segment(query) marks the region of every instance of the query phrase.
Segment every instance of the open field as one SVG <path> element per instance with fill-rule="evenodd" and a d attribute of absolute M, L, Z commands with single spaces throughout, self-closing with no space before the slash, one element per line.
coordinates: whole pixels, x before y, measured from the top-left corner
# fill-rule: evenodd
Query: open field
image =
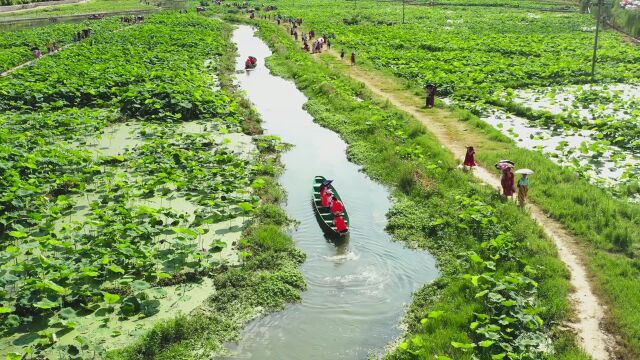
<path fill-rule="evenodd" d="M 116 19 L 77 23 L 54 23 L 28 29 L 0 32 L 0 72 L 12 69 L 0 78 L 0 356 L 9 359 L 200 359 L 212 357 L 282 359 L 327 358 L 446 359 L 636 359 L 640 354 L 640 179 L 640 49 L 615 31 L 601 32 L 595 83 L 590 74 L 595 21 L 572 1 L 525 0 L 359 1 L 277 0 L 266 2 L 207 4 L 207 11 L 195 13 L 196 1 L 183 1 L 129 26 Z M 333 177 L 351 217 L 349 236 L 339 239 L 323 234 L 308 203 L 310 173 Z M 520 168 L 534 168 L 527 207 L 502 196 L 493 163 L 510 158 Z M 91 0 L 85 3 L 0 15 L 0 19 L 153 8 L 136 0 Z M 307 54 L 288 32 L 295 17 L 305 20 L 296 31 L 328 36 L 332 47 L 321 54 Z M 474 145 L 479 168 L 463 172 L 460 162 L 465 145 Z M 45 47 L 54 40 L 63 50 L 32 61 L 31 46 Z M 424 108 L 424 84 L 438 86 L 436 107 Z M 248 50 L 260 54 L 256 70 L 241 69 Z M 82 41 L 72 42 L 72 34 L 90 25 L 94 34 Z M 347 64 L 353 51 L 357 65 Z"/>

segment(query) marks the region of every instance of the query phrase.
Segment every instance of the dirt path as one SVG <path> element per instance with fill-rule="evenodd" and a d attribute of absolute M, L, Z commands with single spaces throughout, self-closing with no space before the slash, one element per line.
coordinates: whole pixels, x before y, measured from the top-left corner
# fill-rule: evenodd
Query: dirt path
<path fill-rule="evenodd" d="M 603 328 L 603 322 L 605 309 L 592 290 L 588 273 L 582 261 L 582 250 L 578 245 L 577 239 L 570 235 L 559 222 L 545 215 L 542 209 L 534 204 L 527 204 L 526 209 L 530 215 L 543 229 L 545 233 L 554 243 L 558 251 L 558 256 L 565 264 L 570 272 L 570 283 L 575 291 L 569 296 L 575 311 L 575 320 L 567 325 L 575 331 L 581 346 L 594 360 L 614 359 L 615 338 Z M 463 157 L 466 151 L 466 144 L 473 143 L 474 132 L 466 125 L 455 119 L 446 110 L 436 109 L 436 116 L 432 115 L 434 110 L 427 114 L 422 108 L 424 101 L 387 76 L 360 67 L 337 64 L 332 59 L 323 63 L 338 68 L 366 86 L 374 95 L 411 115 L 418 120 L 450 151 L 457 156 Z M 498 175 L 484 167 L 479 166 L 472 172 L 479 180 L 496 189 L 500 189 L 500 180 Z M 333 50 L 328 52 L 339 60 L 340 54 Z M 323 61 L 322 55 L 313 55 L 319 61 Z"/>

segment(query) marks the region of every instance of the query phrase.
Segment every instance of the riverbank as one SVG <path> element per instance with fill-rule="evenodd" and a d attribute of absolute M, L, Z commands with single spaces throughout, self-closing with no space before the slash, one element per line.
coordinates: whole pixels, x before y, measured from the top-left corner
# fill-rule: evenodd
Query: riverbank
<path fill-rule="evenodd" d="M 336 131 L 349 143 L 348 154 L 351 159 L 361 164 L 369 175 L 393 188 L 398 201 L 389 214 L 389 229 L 397 239 L 428 249 L 437 257 L 443 276 L 432 285 L 416 294 L 407 322 L 410 329 L 408 340 L 393 356 L 405 356 L 415 351 L 435 355 L 445 355 L 458 359 L 471 357 L 469 349 L 484 340 L 480 333 L 469 330 L 469 324 L 479 321 L 475 314 L 486 312 L 489 317 L 479 322 L 499 317 L 499 305 L 475 295 L 487 285 L 482 283 L 483 276 L 475 277 L 474 272 L 483 269 L 472 264 L 479 259 L 491 277 L 490 283 L 501 280 L 507 270 L 536 280 L 538 285 L 530 289 L 527 284 L 516 290 L 537 293 L 536 308 L 540 305 L 540 318 L 546 320 L 528 330 L 540 334 L 551 335 L 559 358 L 585 358 L 580 351 L 573 348 L 573 336 L 551 324 L 571 316 L 567 298 L 568 286 L 565 269 L 556 257 L 555 250 L 532 221 L 511 204 L 500 201 L 493 191 L 480 186 L 467 174 L 455 170 L 455 161 L 418 123 L 386 104 L 377 103 L 365 88 L 310 58 L 271 23 L 259 21 L 260 34 L 274 50 L 274 56 L 268 60 L 269 67 L 277 74 L 294 80 L 310 99 L 305 107 L 319 123 Z M 504 257 L 492 264 L 486 263 L 487 250 L 492 247 L 504 251 Z M 492 346 L 501 342 L 483 342 L 483 353 L 491 352 Z M 533 268 L 523 267 L 524 263 L 537 269 L 534 274 L 526 272 Z M 478 257 L 466 263 L 472 250 Z M 465 227 L 457 226 L 459 220 Z"/>

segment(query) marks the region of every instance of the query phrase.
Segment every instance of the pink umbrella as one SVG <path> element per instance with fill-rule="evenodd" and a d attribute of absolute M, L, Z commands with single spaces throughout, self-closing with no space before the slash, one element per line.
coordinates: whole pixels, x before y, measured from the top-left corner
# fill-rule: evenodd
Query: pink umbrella
<path fill-rule="evenodd" d="M 498 162 L 500 163 L 496 163 L 495 167 L 499 170 L 503 170 L 506 168 L 513 168 L 514 166 L 515 165 L 509 162 Z"/>

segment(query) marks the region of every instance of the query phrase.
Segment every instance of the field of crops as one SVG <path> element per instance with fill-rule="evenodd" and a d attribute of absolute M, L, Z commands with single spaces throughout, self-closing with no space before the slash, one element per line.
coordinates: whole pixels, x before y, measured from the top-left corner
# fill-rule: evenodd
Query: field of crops
<path fill-rule="evenodd" d="M 91 0 L 83 3 L 59 5 L 48 7 L 32 9 L 18 12 L 0 13 L 0 20 L 7 21 L 39 17 L 49 17 L 69 15 L 89 14 L 102 12 L 123 11 L 157 9 L 157 7 L 146 3 L 140 0 Z"/>
<path fill-rule="evenodd" d="M 190 15 L 165 14 L 151 17 L 143 24 L 112 33 L 99 32 L 89 41 L 84 41 L 0 79 L 0 237 L 3 246 L 0 255 L 0 355 L 47 353 L 81 358 L 126 344 L 153 326 L 145 318 L 175 316 L 179 311 L 188 312 L 212 294 L 211 280 L 196 285 L 198 292 L 189 291 L 199 280 L 222 272 L 227 265 L 240 263 L 251 252 L 234 251 L 248 215 L 257 207 L 258 198 L 251 189 L 261 189 L 265 180 L 256 177 L 265 173 L 266 162 L 254 162 L 259 150 L 273 151 L 275 139 L 255 139 L 241 133 L 245 110 L 238 96 L 220 88 L 221 56 L 230 53 L 227 24 Z M 65 31 L 66 26 L 25 31 L 25 37 Z M 3 35 L 1 42 L 9 43 L 13 37 Z M 183 305 L 167 307 L 173 301 Z"/>
<path fill-rule="evenodd" d="M 529 102 L 517 102 L 511 95 L 517 89 L 528 89 L 539 92 L 552 85 L 557 93 L 562 85 L 568 86 L 590 83 L 595 23 L 591 17 L 577 12 L 543 11 L 514 7 L 510 1 L 497 1 L 491 6 L 405 6 L 405 24 L 401 24 L 403 11 L 400 3 L 367 1 L 320 4 L 314 1 L 305 2 L 305 6 L 293 6 L 290 2 L 276 2 L 283 14 L 304 18 L 307 29 L 315 29 L 317 33 L 332 35 L 334 48 L 357 52 L 360 62 L 390 73 L 405 81 L 417 91 L 426 83 L 438 85 L 439 96 L 446 96 L 460 107 L 469 109 L 480 116 L 490 118 L 493 112 L 485 104 L 497 105 L 497 110 L 511 112 L 523 117 L 533 129 L 552 129 L 558 137 L 553 142 L 570 142 L 568 149 L 549 148 L 546 153 L 553 153 L 563 165 L 574 167 L 600 185 L 606 187 L 637 186 L 637 136 L 634 124 L 638 120 L 633 106 L 638 99 L 617 99 L 616 104 L 633 100 L 624 106 L 627 115 L 621 118 L 609 113 L 590 113 L 590 124 L 578 120 L 570 113 L 554 113 L 533 107 Z M 640 52 L 615 32 L 603 32 L 601 36 L 597 72 L 597 81 L 612 84 L 622 83 L 633 85 L 640 81 Z M 620 148 L 627 150 L 623 163 L 625 178 L 617 182 L 622 172 L 608 177 L 608 169 L 619 165 L 621 159 L 608 159 L 602 163 L 603 153 L 618 153 Z M 583 130 L 595 131 L 601 134 L 597 138 L 588 136 L 574 144 L 569 139 Z M 600 96 L 593 91 L 590 97 L 582 96 L 583 100 L 598 105 L 605 98 L 620 98 L 614 93 L 596 100 Z M 582 153 L 589 148 L 584 160 L 576 160 L 572 153 Z M 520 141 L 519 135 L 504 131 L 505 135 Z M 508 122 L 501 121 L 505 131 L 509 126 Z M 549 2 L 530 2 L 545 6 Z"/>
<path fill-rule="evenodd" d="M 91 28 L 94 33 L 100 34 L 106 32 L 114 31 L 121 27 L 120 20 L 115 18 L 109 18 L 101 21 L 86 21 L 79 23 L 70 23 L 56 24 L 44 27 L 26 30 L 21 30 L 5 32 L 1 32 L 0 45 L 0 73 L 28 61 L 33 59 L 32 50 L 33 47 L 38 47 L 44 55 L 47 53 L 47 45 L 54 42 L 59 48 L 64 46 L 73 42 L 75 34 L 83 29 Z"/>

